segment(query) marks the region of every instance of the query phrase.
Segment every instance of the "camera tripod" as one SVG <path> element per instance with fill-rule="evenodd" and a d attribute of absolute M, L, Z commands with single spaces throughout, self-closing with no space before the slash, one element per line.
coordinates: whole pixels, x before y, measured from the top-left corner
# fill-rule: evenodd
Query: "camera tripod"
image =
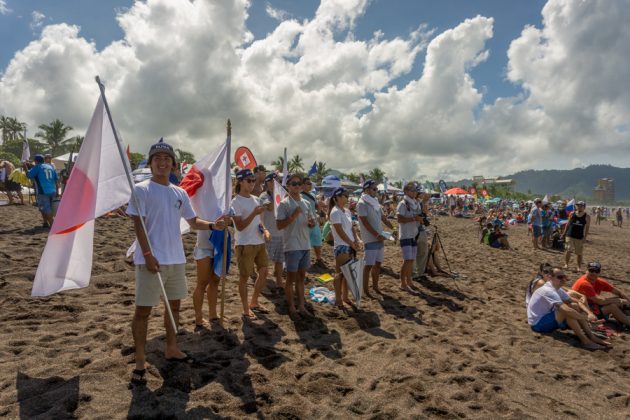
<path fill-rule="evenodd" d="M 436 251 L 435 249 L 435 245 L 438 244 L 442 251 L 442 255 L 444 256 L 445 261 L 448 268 L 448 272 L 446 272 L 440 269 L 440 270 L 448 275 L 448 277 L 454 280 L 460 277 L 459 273 L 453 272 L 451 267 L 438 231 L 438 227 L 433 224 L 434 232 L 431 242 L 430 248 L 430 257 L 432 257 Z M 459 290 L 456 282 L 454 282 L 456 288 Z"/>

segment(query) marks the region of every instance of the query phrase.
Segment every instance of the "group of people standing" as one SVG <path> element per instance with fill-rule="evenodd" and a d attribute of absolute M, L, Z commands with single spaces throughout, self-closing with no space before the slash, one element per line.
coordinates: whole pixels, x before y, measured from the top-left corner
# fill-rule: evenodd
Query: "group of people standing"
<path fill-rule="evenodd" d="M 128 205 L 127 212 L 133 220 L 138 243 L 134 256 L 136 268 L 136 307 L 132 327 L 136 351 L 136 366 L 132 375 L 132 383 L 145 383 L 145 347 L 150 310 L 160 301 L 160 287 L 155 275 L 159 271 L 175 322 L 179 325 L 180 302 L 187 294 L 183 245 L 179 231 L 179 221 L 182 217 L 198 233 L 193 255 L 197 266 L 197 282 L 193 297 L 196 326 L 201 328 L 218 319 L 217 306 L 221 259 L 218 252 L 222 245 L 226 226 L 231 223 L 234 227 L 234 246 L 239 278 L 238 287 L 244 321 L 252 320 L 269 311 L 258 301 L 263 288 L 268 285 L 268 266 L 272 266 L 276 289 L 284 293 L 288 314 L 294 320 L 313 317 L 305 304 L 305 278 L 311 263 L 311 248 L 315 254 L 315 265 L 327 268 L 321 254 L 322 240 L 320 216 L 324 214 L 330 223 L 335 263 L 334 291 L 336 307 L 342 309 L 351 304 L 341 268 L 364 248 L 364 294 L 380 293 L 379 280 L 381 265 L 384 259 L 384 241 L 393 238 L 383 227 L 393 229 L 393 225 L 384 214 L 377 196 L 377 184 L 373 179 L 363 182 L 361 196 L 356 206 L 357 220 L 353 222 L 353 216 L 349 210 L 350 194 L 344 187 L 335 188 L 326 204 L 312 194 L 313 184 L 309 177 L 296 173 L 288 174 L 285 180 L 287 196 L 279 202 L 275 202 L 276 173 L 267 173 L 264 167 L 238 170 L 235 175 L 235 189 L 229 214 L 214 221 L 203 220 L 196 215 L 185 191 L 169 181 L 169 175 L 177 165 L 172 146 L 162 141 L 151 146 L 148 161 L 153 177 L 134 186 L 134 197 Z M 411 282 L 415 263 L 417 277 L 424 274 L 429 252 L 425 227 L 429 223 L 425 213 L 429 196 L 423 193 L 419 185 L 412 182 L 404 186 L 404 197 L 398 205 L 399 241 L 403 261 L 401 269 L 401 289 L 417 295 L 418 290 Z M 165 314 L 166 338 L 165 358 L 170 361 L 189 363 L 192 358 L 178 349 L 175 332 Z M 208 319 L 203 314 L 203 301 L 208 300 Z M 248 290 L 249 278 L 255 279 L 251 296 Z M 142 220 L 146 227 L 147 236 L 142 226 Z"/>

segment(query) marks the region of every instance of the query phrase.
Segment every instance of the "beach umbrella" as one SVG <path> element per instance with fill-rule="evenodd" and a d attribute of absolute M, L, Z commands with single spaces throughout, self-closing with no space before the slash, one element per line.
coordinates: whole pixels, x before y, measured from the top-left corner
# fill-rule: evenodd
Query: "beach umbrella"
<path fill-rule="evenodd" d="M 469 194 L 469 192 L 461 188 L 457 187 L 456 187 L 445 191 L 444 194 L 449 195 L 465 195 Z"/>
<path fill-rule="evenodd" d="M 363 277 L 364 259 L 352 259 L 340 267 L 343 274 L 349 290 L 355 298 L 355 301 L 358 307 L 359 307 L 363 289 Z"/>

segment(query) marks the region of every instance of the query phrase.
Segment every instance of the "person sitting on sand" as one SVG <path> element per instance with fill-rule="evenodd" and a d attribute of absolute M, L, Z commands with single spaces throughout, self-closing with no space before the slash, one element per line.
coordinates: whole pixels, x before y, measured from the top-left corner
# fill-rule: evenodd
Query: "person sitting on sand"
<path fill-rule="evenodd" d="M 397 218 L 399 225 L 399 240 L 402 253 L 403 263 L 401 267 L 400 279 L 401 279 L 400 289 L 414 294 L 419 291 L 412 283 L 412 275 L 413 265 L 417 255 L 417 246 L 416 237 L 421 219 L 419 212 L 419 207 L 415 198 L 416 194 L 416 187 L 415 183 L 411 182 L 404 186 L 404 196 L 397 207 Z"/>
<path fill-rule="evenodd" d="M 601 272 L 601 264 L 598 262 L 590 262 L 587 266 L 587 272 L 573 284 L 572 289 L 586 296 L 589 305 L 593 313 L 600 319 L 607 319 L 609 315 L 626 327 L 630 327 L 630 320 L 623 311 L 624 307 L 630 306 L 630 300 L 626 294 L 599 276 Z M 608 292 L 616 296 L 614 297 L 603 298 L 599 296 L 603 292 Z"/>
<path fill-rule="evenodd" d="M 584 348 L 591 350 L 605 349 L 610 346 L 610 342 L 601 339 L 593 335 L 586 316 L 576 311 L 570 306 L 572 302 L 571 298 L 561 287 L 566 283 L 567 277 L 561 269 L 555 268 L 549 281 L 535 291 L 530 300 L 527 309 L 528 322 L 532 330 L 539 333 L 549 333 L 559 329 L 570 328 L 578 338 Z"/>
<path fill-rule="evenodd" d="M 18 196 L 21 205 L 24 205 L 24 198 L 22 192 L 22 186 L 17 182 L 13 181 L 11 176 L 15 170 L 15 166 L 11 162 L 7 160 L 0 160 L 0 168 L 4 170 L 4 180 L 0 180 L 4 182 L 5 191 L 9 201 L 9 205 L 14 203 L 13 192 Z"/>
<path fill-rule="evenodd" d="M 300 194 L 302 187 L 302 177 L 298 174 L 288 174 L 287 181 L 288 196 L 283 199 L 278 206 L 276 219 L 277 229 L 283 231 L 283 237 L 287 277 L 284 289 L 289 315 L 293 321 L 299 319 L 299 314 L 306 317 L 313 316 L 305 307 L 304 283 L 306 276 L 306 271 L 310 265 L 310 230 L 315 224 L 316 215 L 311 213 L 309 204 Z M 293 291 L 295 286 L 295 293 L 295 303 Z"/>
<path fill-rule="evenodd" d="M 346 207 L 349 200 L 349 193 L 345 188 L 341 187 L 335 189 L 330 199 L 330 208 L 329 219 L 332 226 L 332 232 L 334 243 L 335 267 L 336 274 L 334 281 L 336 307 L 344 309 L 344 303 L 352 305 L 348 295 L 348 288 L 341 270 L 341 266 L 348 262 L 359 249 L 359 244 L 354 231 L 350 212 Z"/>
<path fill-rule="evenodd" d="M 544 285 L 550 279 L 553 272 L 553 268 L 550 264 L 545 262 L 540 264 L 538 272 L 534 278 L 534 279 L 530 281 L 526 290 L 525 302 L 526 308 L 528 305 L 531 297 L 536 290 Z"/>
<path fill-rule="evenodd" d="M 236 174 L 236 194 L 232 201 L 231 206 L 234 212 L 233 219 L 235 230 L 235 252 L 237 260 L 239 275 L 239 292 L 243 310 L 242 314 L 247 319 L 256 319 L 255 311 L 263 313 L 269 312 L 258 303 L 258 298 L 267 281 L 268 257 L 265 243 L 271 239 L 271 235 L 264 225 L 261 216 L 265 212 L 265 207 L 261 203 L 259 198 L 251 194 L 256 178 L 250 169 L 241 169 Z M 251 299 L 248 303 L 247 283 L 249 278 L 256 271 L 257 275 Z"/>
<path fill-rule="evenodd" d="M 365 251 L 364 256 L 363 285 L 364 293 L 370 297 L 369 286 L 370 273 L 372 278 L 372 286 L 375 292 L 380 294 L 379 284 L 380 268 L 384 258 L 384 239 L 382 225 L 383 224 L 392 229 L 392 225 L 383 213 L 380 205 L 376 197 L 378 190 L 375 180 L 366 180 L 362 186 L 363 192 L 358 202 L 357 209 L 359 221 L 359 227 L 364 244 Z"/>
<path fill-rule="evenodd" d="M 502 232 L 499 224 L 495 224 L 492 231 L 489 235 L 489 242 L 490 246 L 494 248 L 498 248 L 506 250 L 511 250 L 508 240 L 508 235 Z"/>
<path fill-rule="evenodd" d="M 185 298 L 188 292 L 185 274 L 186 259 L 180 229 L 180 219 L 184 218 L 192 228 L 200 230 L 223 229 L 225 225 L 221 219 L 213 223 L 198 218 L 193 211 L 187 193 L 182 189 L 169 183 L 169 175 L 173 167 L 177 165 L 173 148 L 162 140 L 150 147 L 148 162 L 152 175 L 151 179 L 136 184 L 126 212 L 132 217 L 138 245 L 134 253 L 136 294 L 135 301 L 136 306 L 132 324 L 132 330 L 135 348 L 135 368 L 130 381 L 135 384 L 146 384 L 145 349 L 149 317 L 153 306 L 159 305 L 161 288 L 155 273 L 160 272 L 168 301 L 175 323 L 179 325 L 179 312 L 181 299 Z M 164 354 L 167 361 L 191 363 L 192 359 L 177 347 L 176 333 L 165 310 L 166 346 Z M 144 219 L 148 238 L 145 234 L 140 217 Z"/>

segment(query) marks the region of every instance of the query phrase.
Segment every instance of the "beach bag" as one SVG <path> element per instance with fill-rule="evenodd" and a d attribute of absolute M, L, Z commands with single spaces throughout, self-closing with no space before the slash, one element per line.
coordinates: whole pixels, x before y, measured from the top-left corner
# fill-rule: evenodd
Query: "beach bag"
<path fill-rule="evenodd" d="M 348 288 L 354 297 L 357 307 L 359 307 L 363 289 L 363 277 L 364 259 L 351 259 L 340 267 L 346 281 Z"/>

